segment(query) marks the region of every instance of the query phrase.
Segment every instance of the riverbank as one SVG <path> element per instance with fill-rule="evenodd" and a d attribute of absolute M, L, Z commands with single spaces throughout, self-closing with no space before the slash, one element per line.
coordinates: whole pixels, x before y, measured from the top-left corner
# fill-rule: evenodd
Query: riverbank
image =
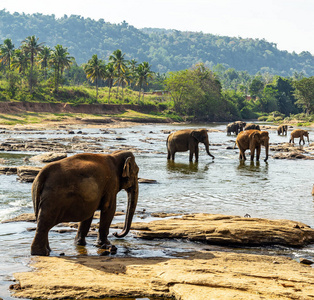
<path fill-rule="evenodd" d="M 273 255 L 248 254 L 248 250 L 226 248 L 222 251 L 214 251 L 211 247 L 212 242 L 222 244 L 235 243 L 230 240 L 237 241 L 238 245 L 246 245 L 248 240 L 254 240 L 255 244 L 274 243 L 285 240 L 294 245 L 296 239 L 310 242 L 314 240 L 314 230 L 302 223 L 285 220 L 271 220 L 218 215 L 194 214 L 186 216 L 143 223 L 134 224 L 132 228 L 140 238 L 157 239 L 181 239 L 185 237 L 190 239 L 199 240 L 202 235 L 206 237 L 203 249 L 198 251 L 174 253 L 169 257 L 155 257 L 143 258 L 124 255 L 122 257 L 104 256 L 104 252 L 99 252 L 101 256 L 67 256 L 63 255 L 58 257 L 31 257 L 32 272 L 18 273 L 14 275 L 19 282 L 11 286 L 15 297 L 29 298 L 58 299 L 68 298 L 75 299 L 113 297 L 158 297 L 184 300 L 221 299 L 311 299 L 314 295 L 314 268 L 309 265 L 314 262 L 305 259 L 295 260 L 288 257 Z M 147 237 L 147 233 L 154 236 Z M 206 240 L 208 245 L 206 249 Z"/>

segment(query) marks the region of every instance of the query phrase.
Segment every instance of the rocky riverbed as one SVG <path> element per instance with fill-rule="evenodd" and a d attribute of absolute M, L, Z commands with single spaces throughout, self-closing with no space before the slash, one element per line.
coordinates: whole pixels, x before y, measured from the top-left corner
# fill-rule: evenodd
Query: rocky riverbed
<path fill-rule="evenodd" d="M 103 256 L 93 257 L 84 256 L 36 257 L 32 258 L 33 272 L 18 273 L 14 275 L 18 282 L 11 287 L 15 297 L 53 299 L 69 298 L 76 299 L 112 297 L 157 297 L 185 300 L 204 299 L 312 299 L 314 295 L 314 274 L 313 261 L 302 258 L 298 261 L 283 256 L 250 254 L 228 248 L 223 251 L 214 251 L 206 247 L 201 251 L 175 253 L 170 257 L 152 257 L 148 258 Z M 144 223 L 134 223 L 132 228 L 137 234 L 137 238 L 154 239 L 188 239 L 207 244 L 237 245 L 242 247 L 248 245 L 261 246 L 273 244 L 280 244 L 299 247 L 314 241 L 314 230 L 304 224 L 287 220 L 270 220 L 218 215 L 198 214 L 192 214 Z M 23 216 L 21 220 L 33 220 L 33 215 Z M 90 234 L 95 234 L 93 229 Z"/>

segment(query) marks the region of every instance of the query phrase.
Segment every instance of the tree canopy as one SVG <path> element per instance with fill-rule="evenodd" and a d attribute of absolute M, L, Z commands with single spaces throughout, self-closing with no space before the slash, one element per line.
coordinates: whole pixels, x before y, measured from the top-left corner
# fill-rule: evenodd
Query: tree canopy
<path fill-rule="evenodd" d="M 127 60 L 146 61 L 152 66 L 152 71 L 159 73 L 188 69 L 201 62 L 210 69 L 219 64 L 228 69 L 234 69 L 240 71 L 247 71 L 251 76 L 259 72 L 283 76 L 291 76 L 295 73 L 303 73 L 304 77 L 314 76 L 314 56 L 305 50 L 299 54 L 279 50 L 276 44 L 260 39 L 221 36 L 199 32 L 186 32 L 153 28 L 138 29 L 125 22 L 114 24 L 107 22 L 103 19 L 94 20 L 76 15 L 65 16 L 57 19 L 54 15 L 9 13 L 5 10 L 0 10 L 0 42 L 10 37 L 15 45 L 19 44 L 28 36 L 36 35 L 47 46 L 52 48 L 57 44 L 63 45 L 75 58 L 79 65 L 86 63 L 95 53 L 106 60 L 117 48 L 122 50 Z M 233 75 L 228 73 L 229 77 Z"/>

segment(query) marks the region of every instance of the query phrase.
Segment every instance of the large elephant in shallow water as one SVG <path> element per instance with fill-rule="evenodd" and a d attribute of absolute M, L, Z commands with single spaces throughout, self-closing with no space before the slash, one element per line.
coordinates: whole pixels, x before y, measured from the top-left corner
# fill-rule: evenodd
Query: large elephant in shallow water
<path fill-rule="evenodd" d="M 294 143 L 294 138 L 300 138 L 299 143 L 300 145 L 301 143 L 301 141 L 303 141 L 303 145 L 305 144 L 304 137 L 304 136 L 307 137 L 308 142 L 309 144 L 309 132 L 306 130 L 300 129 L 296 129 L 291 132 L 291 136 L 289 142 L 290 143 Z"/>
<path fill-rule="evenodd" d="M 264 160 L 265 162 L 268 160 L 269 144 L 269 135 L 267 131 L 251 130 L 247 130 L 239 133 L 237 137 L 236 142 L 240 151 L 239 155 L 239 159 L 242 160 L 246 160 L 245 153 L 246 149 L 250 149 L 251 153 L 251 161 L 255 160 L 254 159 L 255 149 L 256 151 L 256 161 L 259 161 L 260 154 L 261 150 L 261 146 L 262 144 L 265 148 L 266 156 Z"/>
<path fill-rule="evenodd" d="M 116 197 L 118 192 L 123 189 L 127 191 L 128 197 L 128 204 L 123 232 L 113 234 L 118 237 L 124 237 L 129 231 L 137 203 L 138 197 L 138 173 L 139 169 L 131 152 L 127 151 L 117 151 L 110 154 L 78 154 L 47 165 L 41 170 L 35 179 L 32 186 L 32 196 L 37 225 L 35 236 L 31 248 L 31 255 L 49 255 L 50 251 L 48 239 L 48 233 L 51 228 L 61 222 L 80 222 L 77 234 L 75 240 L 78 245 L 86 245 L 85 238 L 89 230 L 95 210 L 101 210 L 97 244 L 104 247 L 111 247 L 110 243 L 107 238 L 109 232 L 109 228 L 115 213 L 116 207 Z"/>
<path fill-rule="evenodd" d="M 214 156 L 210 153 L 209 148 L 209 141 L 207 131 L 206 129 L 186 129 L 184 130 L 180 130 L 170 134 L 167 138 L 167 148 L 168 154 L 167 158 L 174 160 L 176 152 L 183 152 L 190 150 L 189 161 L 192 161 L 195 153 L 195 161 L 198 161 L 199 154 L 198 143 L 204 143 L 207 154 L 214 159 Z"/>

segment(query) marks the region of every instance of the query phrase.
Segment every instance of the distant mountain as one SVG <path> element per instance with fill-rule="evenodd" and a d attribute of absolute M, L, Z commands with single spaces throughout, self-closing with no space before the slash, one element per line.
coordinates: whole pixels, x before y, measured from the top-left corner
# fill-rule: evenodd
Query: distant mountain
<path fill-rule="evenodd" d="M 0 44 L 7 38 L 11 38 L 17 49 L 22 41 L 28 36 L 34 35 L 39 38 L 39 42 L 44 42 L 48 46 L 53 47 L 58 44 L 68 48 L 71 55 L 75 57 L 78 64 L 86 63 L 94 53 L 106 61 L 115 49 L 121 49 L 128 59 L 134 59 L 139 62 L 148 61 L 155 72 L 165 73 L 169 71 L 175 71 L 189 68 L 195 64 L 201 62 L 205 63 L 210 68 L 218 64 L 222 64 L 227 68 L 246 71 L 253 75 L 258 72 L 274 74 L 284 76 L 291 76 L 296 72 L 302 72 L 307 76 L 314 76 L 314 57 L 310 52 L 292 53 L 278 50 L 276 44 L 258 39 L 247 39 L 206 34 L 199 32 L 186 32 L 153 28 L 138 29 L 125 22 L 118 24 L 111 24 L 102 19 L 98 21 L 75 15 L 67 16 L 57 19 L 54 15 L 9 13 L 5 10 L 0 10 Z"/>

